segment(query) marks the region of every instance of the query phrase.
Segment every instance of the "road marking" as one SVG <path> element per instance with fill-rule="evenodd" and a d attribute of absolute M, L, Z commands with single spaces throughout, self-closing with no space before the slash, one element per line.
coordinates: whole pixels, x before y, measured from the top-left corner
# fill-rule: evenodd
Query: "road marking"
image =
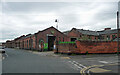
<path fill-rule="evenodd" d="M 84 67 L 82 68 L 87 68 L 87 67 L 83 65 L 78 63 L 79 62 L 73 61 L 74 63 L 79 64 L 77 65 Z"/>
<path fill-rule="evenodd" d="M 90 71 L 94 73 L 99 73 L 110 72 L 111 70 L 104 69 L 100 68 L 93 68 L 88 71 Z"/>
<path fill-rule="evenodd" d="M 87 71 L 88 75 L 91 75 L 89 74 L 89 69 L 94 68 L 94 67 L 100 67 L 105 65 L 93 65 L 86 68 L 83 68 L 82 70 L 80 70 L 81 75 L 86 75 L 85 71 Z M 87 70 L 88 70 L 88 71 Z"/>
<path fill-rule="evenodd" d="M 66 59 L 70 59 L 70 57 L 62 57 L 60 58 Z"/>
<path fill-rule="evenodd" d="M 74 64 L 76 67 L 82 69 L 82 67 L 81 67 L 76 64 Z"/>
<path fill-rule="evenodd" d="M 87 68 L 87 67 L 75 61 L 67 61 L 69 62 L 75 66 L 79 69 Z"/>
<path fill-rule="evenodd" d="M 110 62 L 103 61 L 99 61 L 99 62 L 107 64 L 108 63 Z"/>
<path fill-rule="evenodd" d="M 84 58 L 87 59 L 94 59 L 92 58 Z"/>

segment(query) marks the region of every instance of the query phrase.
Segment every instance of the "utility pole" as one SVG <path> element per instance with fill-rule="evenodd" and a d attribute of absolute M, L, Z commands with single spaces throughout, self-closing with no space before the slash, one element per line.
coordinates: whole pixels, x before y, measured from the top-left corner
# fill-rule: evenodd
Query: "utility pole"
<path fill-rule="evenodd" d="M 117 11 L 117 53 L 119 56 L 119 11 Z"/>

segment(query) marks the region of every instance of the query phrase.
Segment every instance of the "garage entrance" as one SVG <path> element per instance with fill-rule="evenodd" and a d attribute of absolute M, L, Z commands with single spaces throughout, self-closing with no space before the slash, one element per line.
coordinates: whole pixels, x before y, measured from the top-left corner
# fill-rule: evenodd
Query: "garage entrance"
<path fill-rule="evenodd" d="M 54 47 L 55 36 L 48 36 L 48 51 L 52 51 Z"/>

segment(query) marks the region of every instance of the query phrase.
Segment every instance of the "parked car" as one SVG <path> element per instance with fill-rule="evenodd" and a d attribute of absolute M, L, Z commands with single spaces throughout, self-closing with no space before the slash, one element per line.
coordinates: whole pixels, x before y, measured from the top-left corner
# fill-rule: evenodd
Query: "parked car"
<path fill-rule="evenodd" d="M 5 51 L 3 46 L 0 46 L 0 53 L 5 53 Z"/>

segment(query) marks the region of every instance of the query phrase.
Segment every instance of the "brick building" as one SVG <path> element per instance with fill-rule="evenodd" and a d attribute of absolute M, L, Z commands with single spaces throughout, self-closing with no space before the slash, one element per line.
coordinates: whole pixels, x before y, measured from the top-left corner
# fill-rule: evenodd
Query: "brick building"
<path fill-rule="evenodd" d="M 21 39 L 21 48 L 24 49 L 35 49 L 35 43 L 36 37 L 35 39 L 35 34 L 29 34 L 25 36 L 25 37 Z"/>
<path fill-rule="evenodd" d="M 7 41 L 6 42 L 6 47 L 13 48 L 28 49 L 41 51 L 45 50 L 43 51 L 48 50 L 53 50 L 53 48 L 57 41 L 58 42 L 68 42 L 78 40 L 82 40 L 80 41 L 84 40 L 97 41 L 114 41 L 116 39 L 117 35 L 117 31 L 116 29 L 106 28 L 102 31 L 96 31 L 86 30 L 73 28 L 72 30 L 64 32 L 60 32 L 60 31 L 53 27 L 48 27 L 50 28 L 45 29 L 34 34 L 23 35 L 14 39 L 15 40 Z"/>
<path fill-rule="evenodd" d="M 7 39 L 5 46 L 7 48 L 12 48 L 12 41 L 8 40 Z"/>
<path fill-rule="evenodd" d="M 113 41 L 117 36 L 117 29 L 110 30 L 112 29 L 110 28 L 106 28 L 102 31 L 96 31 L 86 30 L 73 28 L 71 31 L 63 32 L 65 34 L 69 37 L 71 38 L 69 39 L 70 41 L 81 40 L 85 40 L 98 41 Z"/>
<path fill-rule="evenodd" d="M 26 36 L 24 35 L 21 36 L 16 38 L 12 41 L 12 47 L 16 48 L 20 48 L 20 40 L 24 37 Z"/>
<path fill-rule="evenodd" d="M 54 43 L 57 41 L 66 42 L 64 41 L 69 41 L 69 37 L 61 32 L 55 28 L 54 27 L 50 27 L 42 31 L 40 31 L 36 33 L 35 32 L 36 40 L 36 49 L 39 50 L 43 48 L 41 47 L 45 46 L 42 44 L 48 44 L 48 50 L 52 50 L 53 48 Z"/>

